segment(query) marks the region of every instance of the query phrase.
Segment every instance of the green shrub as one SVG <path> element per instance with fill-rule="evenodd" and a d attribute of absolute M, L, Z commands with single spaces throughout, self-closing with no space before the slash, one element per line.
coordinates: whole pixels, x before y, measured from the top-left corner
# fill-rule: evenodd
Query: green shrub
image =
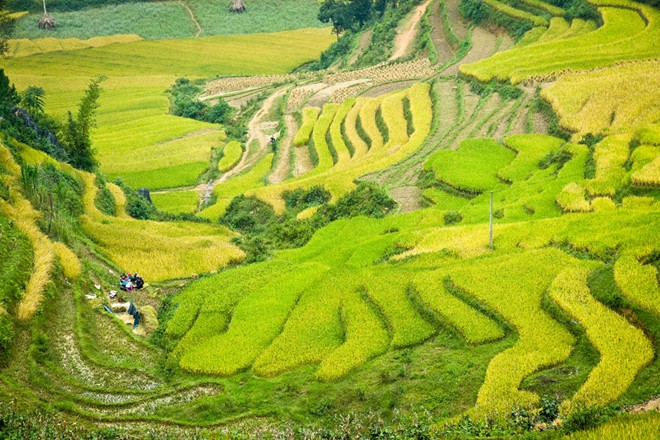
<path fill-rule="evenodd" d="M 567 162 L 571 160 L 572 156 L 570 152 L 566 149 L 562 149 L 555 152 L 550 152 L 539 161 L 538 166 L 541 169 L 546 169 L 556 164 L 557 165 L 556 172 L 558 172 Z"/>
<path fill-rule="evenodd" d="M 461 0 L 459 7 L 460 12 L 465 17 L 471 20 L 476 24 L 489 24 L 504 28 L 517 40 L 521 37 L 534 26 L 532 22 L 527 20 L 516 19 L 489 6 L 480 0 Z"/>
<path fill-rule="evenodd" d="M 104 185 L 99 188 L 99 190 L 95 199 L 95 206 L 102 212 L 107 215 L 114 216 L 115 214 L 115 200 L 112 194 L 108 188 Z"/>
<path fill-rule="evenodd" d="M 206 102 L 201 101 L 196 97 L 204 91 L 201 86 L 184 77 L 178 78 L 169 91 L 171 95 L 171 101 L 170 112 L 174 115 L 211 123 L 229 124 L 234 113 L 233 109 L 223 98 L 217 98 L 217 103 L 211 106 Z"/>
<path fill-rule="evenodd" d="M 287 208 L 293 209 L 297 211 L 301 211 L 310 207 L 321 205 L 329 201 L 331 197 L 331 195 L 326 189 L 319 185 L 317 185 L 307 190 L 300 188 L 290 191 L 286 191 L 282 194 Z"/>
<path fill-rule="evenodd" d="M 224 215 L 220 218 L 220 222 L 235 230 L 248 234 L 262 233 L 269 225 L 279 222 L 271 205 L 252 197 L 246 197 L 242 195 L 233 199 L 229 205 Z"/>
<path fill-rule="evenodd" d="M 461 222 L 463 218 L 460 212 L 451 210 L 445 213 L 443 217 L 444 221 L 446 225 L 450 225 L 455 224 Z"/>
<path fill-rule="evenodd" d="M 333 221 L 342 218 L 347 218 L 362 215 L 375 218 L 380 218 L 384 217 L 391 212 L 396 206 L 396 202 L 388 196 L 386 192 L 377 185 L 369 182 L 361 182 L 354 190 L 340 198 L 335 205 L 326 205 L 320 208 L 314 216 L 312 221 L 316 224 Z"/>

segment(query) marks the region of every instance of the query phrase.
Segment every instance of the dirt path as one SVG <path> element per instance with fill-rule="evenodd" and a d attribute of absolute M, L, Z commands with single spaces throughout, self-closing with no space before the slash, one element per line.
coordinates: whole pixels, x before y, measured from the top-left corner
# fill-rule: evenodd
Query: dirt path
<path fill-rule="evenodd" d="M 660 397 L 653 399 L 646 402 L 636 405 L 631 408 L 630 412 L 635 413 L 639 413 L 651 411 L 660 411 Z"/>
<path fill-rule="evenodd" d="M 404 56 L 410 53 L 410 46 L 415 39 L 419 30 L 419 22 L 424 14 L 431 0 L 426 0 L 423 4 L 419 5 L 413 12 L 404 25 L 397 32 L 394 47 L 394 52 L 390 59 L 390 61 Z"/>
<path fill-rule="evenodd" d="M 276 100 L 286 93 L 286 89 L 281 89 L 268 97 L 264 102 L 259 110 L 248 124 L 248 137 L 245 145 L 249 147 L 255 139 L 258 143 L 258 148 L 254 154 L 247 153 L 243 155 L 238 165 L 215 181 L 213 185 L 214 186 L 227 180 L 234 176 L 239 174 L 255 163 L 264 156 L 270 145 L 270 137 L 265 131 L 273 126 L 263 119 L 267 116 Z M 245 151 L 249 151 L 248 147 Z"/>
<path fill-rule="evenodd" d="M 290 168 L 290 161 L 291 149 L 294 137 L 297 130 L 297 126 L 295 118 L 293 115 L 287 114 L 284 118 L 286 129 L 286 137 L 278 143 L 279 152 L 278 155 L 278 162 L 273 171 L 268 178 L 270 184 L 276 184 L 282 182 L 288 177 Z"/>
<path fill-rule="evenodd" d="M 200 198 L 200 205 L 202 205 L 211 198 L 212 192 L 215 187 L 235 176 L 240 174 L 259 160 L 265 155 L 270 146 L 270 136 L 265 132 L 271 130 L 276 121 L 265 121 L 263 120 L 269 113 L 273 105 L 277 99 L 286 93 L 287 89 L 283 88 L 270 95 L 264 102 L 259 110 L 248 124 L 248 135 L 245 152 L 236 166 L 216 180 L 211 182 L 200 184 L 196 188 Z M 249 147 L 255 140 L 258 144 L 258 148 L 251 155 L 249 152 Z"/>
<path fill-rule="evenodd" d="M 422 190 L 416 186 L 405 186 L 401 187 L 395 188 L 390 191 L 390 195 L 400 206 L 398 213 L 405 213 L 414 211 L 422 207 L 421 202 Z"/>
<path fill-rule="evenodd" d="M 194 24 L 197 29 L 197 31 L 195 35 L 195 39 L 199 37 L 203 30 L 193 11 L 192 10 L 185 0 L 178 0 L 187 11 L 191 18 Z"/>
<path fill-rule="evenodd" d="M 364 31 L 360 37 L 357 48 L 349 60 L 348 65 L 354 64 L 358 59 L 365 51 L 371 42 L 373 32 L 371 28 L 366 31 Z"/>

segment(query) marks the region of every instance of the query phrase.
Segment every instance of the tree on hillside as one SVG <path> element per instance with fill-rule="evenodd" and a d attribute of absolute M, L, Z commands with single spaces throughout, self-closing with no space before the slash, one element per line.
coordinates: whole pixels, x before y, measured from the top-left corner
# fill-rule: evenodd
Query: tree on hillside
<path fill-rule="evenodd" d="M 241 13 L 245 11 L 246 9 L 245 5 L 243 1 L 244 0 L 233 0 L 232 4 L 229 9 L 233 12 Z"/>
<path fill-rule="evenodd" d="M 73 166 L 82 170 L 91 171 L 95 170 L 98 164 L 94 156 L 94 152 L 91 142 L 91 131 L 96 125 L 96 111 L 99 106 L 98 100 L 102 91 L 100 84 L 106 78 L 102 76 L 97 78 L 93 79 L 80 102 L 77 114 L 75 118 L 69 110 L 67 119 L 62 130 L 62 138 L 67 153 Z"/>
<path fill-rule="evenodd" d="M 20 98 L 13 84 L 11 84 L 9 78 L 5 75 L 4 70 L 0 68 L 0 116 L 7 116 L 15 105 L 19 102 Z"/>
<path fill-rule="evenodd" d="M 1 12 L 6 10 L 6 0 L 0 0 L 0 56 L 4 55 L 8 49 L 7 40 L 10 38 L 14 28 L 14 20 L 10 18 L 8 14 Z"/>
<path fill-rule="evenodd" d="M 351 28 L 353 18 L 350 12 L 349 4 L 346 3 L 341 0 L 325 0 L 321 6 L 318 16 L 319 21 L 326 23 L 331 23 L 333 28 L 332 32 L 336 35 L 338 40 L 340 34 Z"/>

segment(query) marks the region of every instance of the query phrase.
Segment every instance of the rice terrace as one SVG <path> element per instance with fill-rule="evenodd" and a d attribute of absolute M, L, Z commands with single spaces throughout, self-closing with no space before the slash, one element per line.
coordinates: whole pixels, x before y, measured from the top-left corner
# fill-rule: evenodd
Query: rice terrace
<path fill-rule="evenodd" d="M 660 1 L 647 0 L 0 0 L 0 439 L 660 439 Z"/>

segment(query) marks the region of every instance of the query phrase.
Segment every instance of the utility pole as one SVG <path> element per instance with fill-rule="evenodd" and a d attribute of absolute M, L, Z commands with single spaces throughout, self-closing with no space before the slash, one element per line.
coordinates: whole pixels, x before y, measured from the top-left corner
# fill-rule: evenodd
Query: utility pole
<path fill-rule="evenodd" d="M 493 249 L 493 191 L 491 191 L 490 194 L 490 213 L 489 232 L 489 247 Z"/>

